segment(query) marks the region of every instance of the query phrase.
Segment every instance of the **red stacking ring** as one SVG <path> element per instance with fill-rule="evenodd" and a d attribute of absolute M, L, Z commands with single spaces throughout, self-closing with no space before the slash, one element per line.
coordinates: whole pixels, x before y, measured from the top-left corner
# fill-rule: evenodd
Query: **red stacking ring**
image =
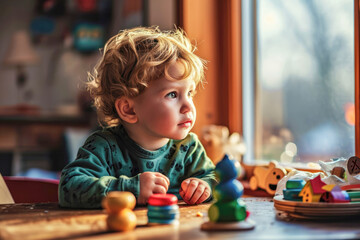
<path fill-rule="evenodd" d="M 178 200 L 176 196 L 172 194 L 153 194 L 153 195 L 149 197 L 148 202 L 149 205 L 156 206 L 164 206 L 177 204 Z"/>

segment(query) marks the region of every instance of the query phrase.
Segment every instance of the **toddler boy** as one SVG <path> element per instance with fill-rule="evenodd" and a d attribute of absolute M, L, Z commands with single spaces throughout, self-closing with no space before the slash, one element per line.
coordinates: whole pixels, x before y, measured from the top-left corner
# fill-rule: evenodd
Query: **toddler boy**
<path fill-rule="evenodd" d="M 62 171 L 59 188 L 59 204 L 64 207 L 87 208 L 100 208 L 102 198 L 110 191 L 130 191 L 135 195 L 138 204 L 146 204 L 149 197 L 155 193 L 173 193 L 189 204 L 199 204 L 211 198 L 211 190 L 215 183 L 214 165 L 208 157 L 196 135 L 190 132 L 196 119 L 196 110 L 192 99 L 197 85 L 204 79 L 204 62 L 194 53 L 194 48 L 181 29 L 163 32 L 156 27 L 147 28 L 139 27 L 123 31 L 109 39 L 103 50 L 103 55 L 93 72 L 89 77 L 88 88 L 96 106 L 100 122 L 106 125 L 104 129 L 93 133 L 79 150 L 76 160 L 68 164 Z"/>

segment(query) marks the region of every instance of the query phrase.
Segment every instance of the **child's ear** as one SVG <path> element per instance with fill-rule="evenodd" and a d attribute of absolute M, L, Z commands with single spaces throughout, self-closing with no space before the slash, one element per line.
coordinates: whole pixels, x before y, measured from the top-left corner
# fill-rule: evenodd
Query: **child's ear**
<path fill-rule="evenodd" d="M 118 98 L 115 102 L 115 107 L 118 114 L 121 119 L 129 123 L 135 123 L 139 120 L 138 119 L 133 107 L 134 106 L 134 102 L 132 99 L 125 97 L 120 97 L 122 98 Z"/>

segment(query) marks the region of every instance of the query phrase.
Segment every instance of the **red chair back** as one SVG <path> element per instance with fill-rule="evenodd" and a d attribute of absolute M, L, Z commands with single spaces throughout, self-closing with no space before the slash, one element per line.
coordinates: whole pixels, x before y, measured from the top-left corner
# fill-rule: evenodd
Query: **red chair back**
<path fill-rule="evenodd" d="M 51 202 L 58 202 L 58 190 L 59 180 L 49 179 L 41 179 L 25 177 L 3 176 L 4 180 L 13 198 L 15 203 L 28 203 Z"/>

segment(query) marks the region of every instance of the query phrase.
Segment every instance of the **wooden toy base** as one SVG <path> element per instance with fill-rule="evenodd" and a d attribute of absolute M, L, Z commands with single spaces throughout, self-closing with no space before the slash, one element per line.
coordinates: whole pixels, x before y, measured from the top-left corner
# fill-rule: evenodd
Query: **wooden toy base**
<path fill-rule="evenodd" d="M 206 222 L 201 225 L 201 230 L 206 231 L 238 231 L 251 230 L 255 228 L 255 222 L 249 219 L 246 220 L 238 222 L 219 223 L 211 222 Z"/>

